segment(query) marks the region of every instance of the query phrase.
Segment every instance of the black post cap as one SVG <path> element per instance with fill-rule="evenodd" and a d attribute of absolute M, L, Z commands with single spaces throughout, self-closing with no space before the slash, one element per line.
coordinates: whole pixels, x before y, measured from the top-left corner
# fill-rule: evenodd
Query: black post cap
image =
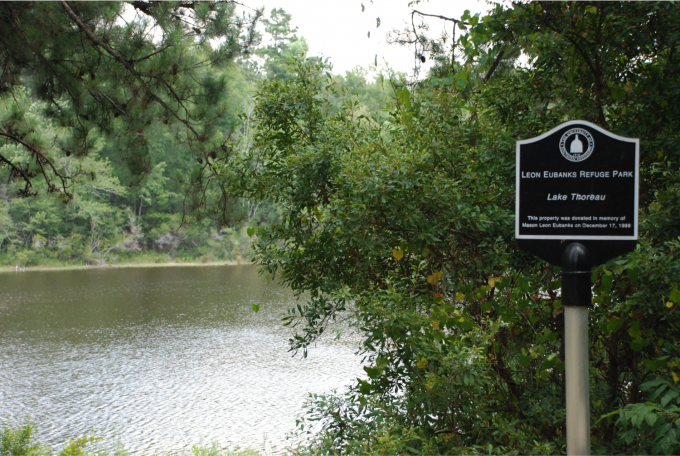
<path fill-rule="evenodd" d="M 563 251 L 561 260 L 562 274 L 562 306 L 576 306 L 587 307 L 591 305 L 592 297 L 591 262 L 590 255 L 586 247 L 576 241 L 568 245 Z"/>

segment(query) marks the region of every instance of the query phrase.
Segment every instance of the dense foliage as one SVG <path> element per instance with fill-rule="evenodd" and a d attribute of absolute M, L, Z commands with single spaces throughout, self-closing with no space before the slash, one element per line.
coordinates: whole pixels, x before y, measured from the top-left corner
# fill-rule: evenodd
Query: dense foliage
<path fill-rule="evenodd" d="M 680 215 L 679 144 L 680 65 L 677 59 L 680 11 L 676 3 L 539 2 L 499 5 L 485 18 L 465 16 L 455 26 L 469 31 L 456 41 L 458 60 L 436 68 L 431 77 L 412 87 L 392 80 L 394 95 L 381 115 L 366 110 L 355 96 L 342 90 L 319 62 L 300 60 L 291 62 L 292 79 L 264 81 L 255 99 L 253 158 L 259 163 L 248 191 L 279 205 L 281 220 L 258 230 L 254 257 L 268 272 L 310 298 L 285 318 L 299 330 L 291 342 L 292 350 L 306 352 L 322 333 L 340 319 L 351 319 L 362 332 L 367 375 L 346 395 L 313 397 L 300 432 L 319 422 L 324 426 L 300 452 L 325 453 L 496 453 L 543 454 L 564 452 L 564 325 L 559 270 L 519 251 L 513 237 L 515 141 L 539 135 L 566 120 L 583 118 L 621 135 L 641 138 L 640 244 L 636 250 L 595 270 L 590 326 L 592 440 L 594 453 L 680 453 L 679 389 Z"/>

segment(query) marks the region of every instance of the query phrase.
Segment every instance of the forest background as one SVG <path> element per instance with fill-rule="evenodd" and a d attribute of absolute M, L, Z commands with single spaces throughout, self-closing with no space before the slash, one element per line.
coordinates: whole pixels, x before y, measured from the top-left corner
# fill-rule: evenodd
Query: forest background
<path fill-rule="evenodd" d="M 204 188 L 199 180 L 209 178 L 205 165 L 214 160 L 207 151 L 197 152 L 190 139 L 172 128 L 166 114 L 131 113 L 134 98 L 135 94 L 114 94 L 122 101 L 95 109 L 84 97 L 111 99 L 103 82 L 96 88 L 103 93 L 95 94 L 91 83 L 97 79 L 109 79 L 100 56 L 92 49 L 82 49 L 78 68 L 60 68 L 65 74 L 44 76 L 53 68 L 22 68 L 23 74 L 12 74 L 11 62 L 21 59 L 21 52 L 33 52 L 8 37 L 19 28 L 12 15 L 25 14 L 19 35 L 30 36 L 32 46 L 49 56 L 58 47 L 78 46 L 72 36 L 46 43 L 40 26 L 61 27 L 67 17 L 59 3 L 33 8 L 4 5 L 3 19 L 12 25 L 5 28 L 4 52 L 7 57 L 0 89 L 0 144 L 3 156 L 33 177 L 29 191 L 13 166 L 0 166 L 0 265 L 96 265 L 126 262 L 184 262 L 245 261 L 249 260 L 251 240 L 247 229 L 279 220 L 277 205 L 248 196 L 230 195 L 220 208 L 212 207 L 216 190 Z M 213 82 L 213 96 L 196 104 L 219 103 L 219 113 L 212 120 L 221 139 L 218 150 L 233 161 L 247 156 L 252 143 L 250 119 L 255 91 L 262 80 L 289 78 L 284 62 L 290 57 L 305 55 L 309 48 L 303 37 L 298 37 L 290 15 L 280 8 L 269 11 L 255 10 L 251 18 L 239 18 L 232 7 L 224 11 L 226 23 L 221 35 L 192 22 L 189 36 L 156 38 L 165 42 L 144 43 L 155 50 L 174 47 L 172 55 L 178 62 L 152 62 L 157 66 L 170 65 L 170 71 Z M 172 10 L 170 3 L 162 12 L 150 13 L 150 6 L 135 17 L 133 5 L 113 4 L 105 8 L 83 8 L 84 19 L 99 36 L 122 34 L 129 44 L 146 41 L 153 28 L 155 21 Z M 367 81 L 368 71 L 358 68 L 343 75 L 333 75 L 339 85 L 358 95 L 365 105 L 375 109 L 389 92 L 379 80 Z M 31 150 L 20 146 L 27 141 L 49 154 L 55 172 L 41 181 L 33 178 L 42 172 L 30 170 Z M 67 186 L 56 192 L 50 179 L 60 180 L 64 175 Z M 191 9 L 178 6 L 176 12 L 189 18 Z M 87 68 L 93 55 L 99 60 L 95 68 Z M 127 122 L 115 122 L 120 114 L 130 117 Z M 240 39 L 241 43 L 221 43 Z M 197 119 L 206 113 L 195 113 Z M 55 116 L 56 109 L 64 114 Z"/>

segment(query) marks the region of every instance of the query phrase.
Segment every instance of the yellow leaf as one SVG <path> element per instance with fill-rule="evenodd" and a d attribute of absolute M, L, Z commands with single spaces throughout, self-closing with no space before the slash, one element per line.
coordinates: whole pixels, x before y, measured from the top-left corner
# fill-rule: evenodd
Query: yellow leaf
<path fill-rule="evenodd" d="M 439 271 L 441 272 L 436 272 L 431 275 L 427 275 L 427 282 L 431 285 L 435 285 L 443 276 L 443 272 Z"/>
<path fill-rule="evenodd" d="M 463 293 L 457 292 L 455 296 L 455 297 L 457 301 L 461 301 L 465 300 L 465 295 Z"/>
<path fill-rule="evenodd" d="M 677 367 L 677 363 L 673 361 L 674 362 L 669 362 L 667 363 L 667 367 L 674 368 L 672 367 Z"/>
<path fill-rule="evenodd" d="M 396 260 L 399 261 L 403 258 L 404 255 L 403 250 L 399 249 L 394 249 L 393 251 L 393 255 Z"/>
<path fill-rule="evenodd" d="M 426 358 L 422 358 L 418 363 L 417 361 L 417 367 L 421 369 L 425 367 L 429 364 L 429 362 Z"/>
<path fill-rule="evenodd" d="M 439 330 L 439 326 L 440 322 L 437 320 L 433 320 L 432 319 L 431 324 L 434 330 Z"/>
<path fill-rule="evenodd" d="M 679 383 L 678 382 L 680 379 L 680 377 L 677 376 L 675 372 L 672 372 L 673 379 L 675 383 Z"/>
<path fill-rule="evenodd" d="M 497 278 L 491 277 L 489 277 L 488 280 L 488 285 L 492 287 L 494 287 L 497 281 Z"/>
<path fill-rule="evenodd" d="M 666 303 L 666 307 L 671 308 L 674 304 L 674 303 L 669 301 L 669 302 Z"/>
<path fill-rule="evenodd" d="M 462 317 L 457 321 L 461 323 L 465 321 L 465 319 L 466 318 Z"/>

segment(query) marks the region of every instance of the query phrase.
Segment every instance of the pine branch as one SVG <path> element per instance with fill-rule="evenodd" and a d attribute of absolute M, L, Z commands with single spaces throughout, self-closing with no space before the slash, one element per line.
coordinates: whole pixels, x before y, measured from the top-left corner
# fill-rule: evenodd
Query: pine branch
<path fill-rule="evenodd" d="M 68 15 L 94 44 L 102 48 L 117 61 L 131 74 L 137 79 L 147 94 L 182 123 L 195 135 L 197 139 L 200 139 L 200 135 L 193 127 L 190 122 L 182 117 L 163 100 L 151 90 L 142 78 L 139 72 L 134 68 L 133 61 L 126 58 L 96 36 L 82 21 L 73 11 L 65 0 L 61 1 L 62 6 Z"/>
<path fill-rule="evenodd" d="M 20 144 L 30 151 L 34 157 L 41 170 L 41 173 L 44 177 L 50 191 L 60 191 L 71 200 L 73 195 L 67 192 L 67 187 L 66 182 L 73 177 L 64 175 L 58 171 L 52 161 L 48 159 L 40 149 L 26 142 L 21 138 L 9 132 L 0 130 L 0 135 Z M 26 182 L 26 186 L 21 193 L 24 196 L 29 196 L 28 190 L 32 187 L 31 180 L 31 174 L 28 170 L 24 170 L 14 164 L 6 158 L 0 155 L 0 161 L 4 162 L 12 168 L 13 172 L 18 174 Z M 52 184 L 44 165 L 49 167 L 54 175 L 61 181 L 62 191 Z"/>

